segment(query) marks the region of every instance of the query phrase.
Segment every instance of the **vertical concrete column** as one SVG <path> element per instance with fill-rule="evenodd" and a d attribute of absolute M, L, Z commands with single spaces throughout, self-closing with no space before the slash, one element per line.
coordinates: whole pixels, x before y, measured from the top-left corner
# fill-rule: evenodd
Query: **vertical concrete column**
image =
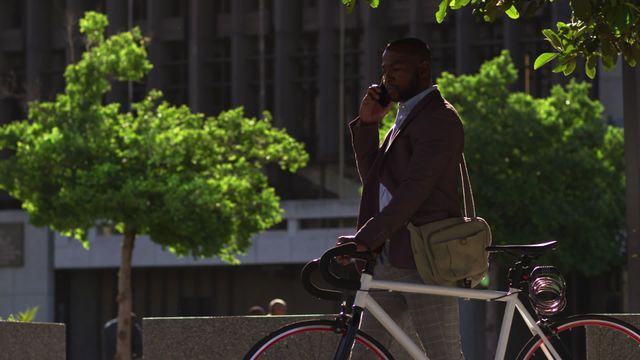
<path fill-rule="evenodd" d="M 410 36 L 418 38 L 423 40 L 428 43 L 428 29 L 427 24 L 425 18 L 427 16 L 433 16 L 433 14 L 427 14 L 425 11 L 424 0 L 410 0 L 409 7 L 409 14 Z"/>
<path fill-rule="evenodd" d="M 363 43 L 363 58 L 361 62 L 361 88 L 363 92 L 370 84 L 379 82 L 381 74 L 381 57 L 385 44 L 394 39 L 387 39 L 385 30 L 386 28 L 386 12 L 383 6 L 388 8 L 390 1 L 382 1 L 379 9 L 371 9 L 367 3 L 363 1 L 360 4 L 364 26 Z"/>
<path fill-rule="evenodd" d="M 166 2 L 162 1 L 147 1 L 147 35 L 150 39 L 149 47 L 148 48 L 149 58 L 154 67 L 148 75 L 147 87 L 147 91 L 151 89 L 160 89 L 163 84 L 163 76 L 162 66 L 165 57 L 162 51 L 162 30 L 163 20 L 165 16 L 165 10 Z"/>
<path fill-rule="evenodd" d="M 510 55 L 516 67 L 518 74 L 518 80 L 512 86 L 512 90 L 516 90 L 523 91 L 525 82 L 524 76 L 529 73 L 525 71 L 525 60 L 521 45 L 519 40 L 520 38 L 521 19 L 513 20 L 505 16 L 503 21 L 503 48 L 509 50 Z M 532 54 L 532 60 L 530 57 L 528 69 L 533 70 L 533 63 L 537 54 Z"/>
<path fill-rule="evenodd" d="M 109 22 L 109 26 L 107 30 L 107 35 L 113 35 L 128 30 L 128 8 L 129 10 L 128 0 L 106 0 L 106 10 Z M 111 83 L 112 89 L 107 95 L 107 102 L 111 103 L 116 102 L 121 104 L 121 111 L 126 111 L 128 108 L 128 84 L 125 82 L 115 80 Z"/>
<path fill-rule="evenodd" d="M 471 46 L 473 33 L 473 17 L 471 8 L 467 6 L 448 15 L 448 16 L 455 15 L 456 37 L 456 71 L 457 75 L 471 73 L 474 66 Z"/>
<path fill-rule="evenodd" d="M 336 26 L 340 11 L 344 11 L 338 2 L 332 1 L 322 1 L 318 3 L 319 32 L 317 54 L 318 52 L 318 75 L 319 93 L 318 118 L 316 122 L 317 144 L 317 157 L 319 161 L 333 161 L 337 160 L 338 142 L 338 126 L 347 126 L 338 122 L 339 115 L 338 106 L 339 87 L 338 80 L 338 30 Z"/>
<path fill-rule="evenodd" d="M 640 312 L 640 71 L 639 67 L 632 68 L 625 63 L 623 67 L 624 126 L 624 152 L 626 183 L 626 209 L 627 231 L 627 252 L 628 256 L 627 271 L 628 296 L 625 312 Z"/>
<path fill-rule="evenodd" d="M 246 31 L 245 17 L 246 11 L 246 0 L 235 0 L 231 2 L 231 21 L 232 25 L 231 36 L 231 103 L 232 107 L 244 106 L 246 111 L 250 110 L 249 104 L 256 104 L 258 100 L 257 95 L 252 97 L 250 93 L 249 78 L 247 69 L 248 63 L 247 59 L 249 54 L 249 40 Z"/>
<path fill-rule="evenodd" d="M 47 85 L 43 76 L 43 70 L 48 63 L 49 43 L 49 27 L 48 14 L 49 16 L 48 6 L 36 0 L 28 0 L 24 7 L 26 11 L 26 24 L 23 25 L 25 40 L 25 47 L 26 73 L 24 77 L 26 94 L 29 101 L 38 99 L 45 95 L 47 91 Z"/>
<path fill-rule="evenodd" d="M 290 130 L 294 136 L 298 134 L 300 119 L 305 114 L 295 114 L 295 109 L 291 101 L 294 99 L 295 93 L 294 83 L 295 77 L 295 66 L 294 57 L 296 53 L 301 30 L 301 2 L 296 0 L 281 0 L 273 2 L 275 51 L 274 52 L 274 92 L 274 122 L 276 126 L 285 127 Z"/>
<path fill-rule="evenodd" d="M 210 2 L 201 0 L 189 0 L 188 9 L 188 19 L 187 23 L 189 27 L 188 32 L 188 99 L 191 110 L 197 112 L 202 110 L 203 95 L 205 92 L 205 82 L 203 76 L 204 61 L 207 53 L 206 48 L 210 42 L 205 40 L 206 36 L 204 26 L 207 17 L 211 18 L 212 14 L 209 6 Z"/>

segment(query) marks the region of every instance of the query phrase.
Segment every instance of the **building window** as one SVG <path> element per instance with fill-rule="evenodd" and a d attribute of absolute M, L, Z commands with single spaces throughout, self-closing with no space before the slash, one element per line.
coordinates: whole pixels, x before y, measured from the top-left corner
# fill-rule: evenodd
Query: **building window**
<path fill-rule="evenodd" d="M 555 63 L 548 64 L 537 70 L 533 71 L 533 66 L 535 59 L 540 53 L 552 51 L 551 45 L 545 40 L 542 34 L 542 30 L 551 27 L 551 16 L 549 10 L 545 10 L 543 14 L 526 20 L 521 27 L 520 42 L 522 48 L 523 58 L 513 60 L 524 62 L 520 66 L 529 70 L 519 76 L 527 76 L 524 83 L 529 93 L 536 97 L 543 97 L 549 94 L 552 83 L 552 74 L 551 70 Z"/>
<path fill-rule="evenodd" d="M 64 73 L 66 66 L 66 55 L 64 49 L 52 49 L 49 56 L 49 67 L 46 73 L 48 88 L 48 94 L 43 94 L 48 99 L 54 99 L 56 94 L 64 91 L 65 86 Z"/>
<path fill-rule="evenodd" d="M 251 36 L 249 40 L 249 54 L 248 61 L 249 63 L 248 70 L 250 74 L 250 93 L 255 94 L 255 102 L 251 104 L 246 104 L 247 113 L 251 116 L 258 115 L 263 110 L 273 111 L 274 103 L 274 85 L 273 81 L 274 75 L 274 44 L 272 34 L 266 33 L 264 41 L 264 54 L 260 53 L 260 36 Z M 264 81 L 265 93 L 261 95 L 261 85 Z M 261 75 L 261 61 L 264 65 L 264 73 Z M 264 108 L 260 109 L 261 103 Z M 260 96 L 264 96 L 263 100 Z"/>
<path fill-rule="evenodd" d="M 230 0 L 215 0 L 214 2 L 213 0 L 214 13 L 217 14 L 226 14 L 230 13 Z"/>
<path fill-rule="evenodd" d="M 134 21 L 139 21 L 146 20 L 147 18 L 147 0 L 132 0 L 132 11 L 133 9 L 132 17 Z"/>
<path fill-rule="evenodd" d="M 18 29 L 23 27 L 23 6 L 24 1 L 18 0 L 10 0 L 4 2 L 2 12 L 4 13 L 1 15 L 2 23 L 0 23 L 0 27 L 5 27 L 11 29 Z"/>
<path fill-rule="evenodd" d="M 317 59 L 318 33 L 303 33 L 294 61 L 296 74 L 294 81 L 296 101 L 294 103 L 296 107 L 296 113 L 300 114 L 304 117 L 301 122 L 299 139 L 305 143 L 307 148 L 311 153 L 311 157 L 315 158 L 315 141 L 316 139 L 315 126 L 317 118 L 317 111 L 318 91 L 317 82 L 318 66 Z"/>
<path fill-rule="evenodd" d="M 503 49 L 504 31 L 504 19 L 497 19 L 492 23 L 484 23 L 474 27 L 474 40 L 472 43 L 472 53 L 475 58 L 476 64 L 481 64 L 498 56 Z"/>
<path fill-rule="evenodd" d="M 167 41 L 162 44 L 164 52 L 163 58 L 167 60 L 162 64 L 161 68 L 163 80 L 162 88 L 168 101 L 176 105 L 182 105 L 188 103 L 187 91 L 188 75 L 187 46 L 186 42 L 180 41 Z"/>
<path fill-rule="evenodd" d="M 207 99 L 203 104 L 203 112 L 210 114 L 215 115 L 224 110 L 230 108 L 231 104 L 231 89 L 230 85 L 231 63 L 231 43 L 229 38 L 215 39 L 212 48 L 213 55 L 205 61 L 205 68 Z"/>
<path fill-rule="evenodd" d="M 26 92 L 25 65 L 26 61 L 24 52 L 0 52 L 0 96 L 3 98 L 22 98 Z"/>
<path fill-rule="evenodd" d="M 431 50 L 432 62 L 432 79 L 437 79 L 443 71 L 455 73 L 455 52 L 456 42 L 455 19 L 452 17 L 446 17 L 451 20 L 446 20 L 441 24 L 428 24 L 428 31 L 429 37 L 428 42 Z"/>

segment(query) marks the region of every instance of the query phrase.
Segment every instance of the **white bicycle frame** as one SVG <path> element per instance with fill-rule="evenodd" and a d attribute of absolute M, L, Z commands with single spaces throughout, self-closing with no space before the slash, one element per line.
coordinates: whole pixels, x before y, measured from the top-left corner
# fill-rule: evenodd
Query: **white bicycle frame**
<path fill-rule="evenodd" d="M 398 282 L 373 280 L 372 275 L 363 273 L 361 277 L 361 289 L 357 291 L 353 306 L 358 306 L 370 312 L 387 330 L 398 343 L 415 359 L 428 360 L 427 356 L 422 351 L 369 294 L 368 290 L 375 289 L 402 292 L 449 296 L 458 298 L 506 302 L 506 307 L 503 317 L 495 358 L 497 360 L 503 360 L 505 355 L 512 322 L 516 308 L 532 334 L 539 335 L 543 342 L 541 348 L 548 359 L 552 360 L 561 358 L 532 316 L 524 306 L 518 297 L 519 289 L 511 289 L 507 292 L 490 290 L 479 290 Z"/>

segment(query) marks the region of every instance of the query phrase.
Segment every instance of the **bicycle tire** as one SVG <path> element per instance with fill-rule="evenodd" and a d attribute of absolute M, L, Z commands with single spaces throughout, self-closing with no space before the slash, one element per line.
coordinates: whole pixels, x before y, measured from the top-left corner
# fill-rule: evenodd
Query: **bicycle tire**
<path fill-rule="evenodd" d="M 572 359 L 586 359 L 588 350 L 590 360 L 595 359 L 640 359 L 640 331 L 635 327 L 621 320 L 607 316 L 589 314 L 572 316 L 558 321 L 551 326 L 557 337 L 553 336 L 552 343 L 555 348 Z M 519 353 L 517 360 L 528 360 L 547 359 L 541 348 L 542 341 L 540 337 L 536 335 L 529 340 Z M 586 333 L 594 331 L 593 335 L 587 339 Z"/>
<path fill-rule="evenodd" d="M 287 325 L 273 332 L 257 342 L 245 356 L 244 360 L 267 359 L 332 359 L 344 332 L 338 325 L 336 321 L 326 320 L 308 320 Z M 358 330 L 354 347 L 359 346 L 374 355 L 366 358 L 377 359 L 393 359 L 392 355 L 376 340 L 362 331 Z"/>

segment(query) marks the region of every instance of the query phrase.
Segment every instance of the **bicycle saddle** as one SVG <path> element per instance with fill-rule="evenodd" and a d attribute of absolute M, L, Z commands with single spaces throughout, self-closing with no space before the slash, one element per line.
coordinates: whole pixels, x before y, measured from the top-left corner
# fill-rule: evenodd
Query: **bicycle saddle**
<path fill-rule="evenodd" d="M 536 257 L 540 256 L 549 251 L 554 250 L 557 246 L 557 241 L 553 240 L 547 242 L 534 244 L 524 245 L 494 245 L 486 247 L 487 252 L 503 252 L 521 255 L 525 255 L 531 257 Z"/>

